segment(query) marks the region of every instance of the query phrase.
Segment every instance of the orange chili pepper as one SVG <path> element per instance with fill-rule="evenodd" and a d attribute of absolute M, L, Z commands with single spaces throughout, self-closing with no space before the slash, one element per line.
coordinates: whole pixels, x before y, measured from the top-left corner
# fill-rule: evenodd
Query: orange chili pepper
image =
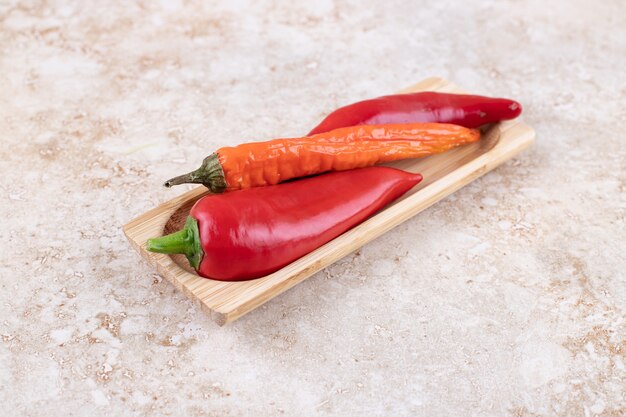
<path fill-rule="evenodd" d="M 339 171 L 365 167 L 401 159 L 416 158 L 443 152 L 455 147 L 477 141 L 480 137 L 479 131 L 451 124 L 427 123 L 410 123 L 404 124 L 351 126 L 301 138 L 277 139 L 264 142 L 246 143 L 233 147 L 224 147 L 206 158 L 200 168 L 190 173 L 168 180 L 164 185 L 168 187 L 184 183 L 202 183 L 213 192 L 243 189 L 260 186 L 273 185 L 293 178 L 302 177 L 329 171 Z"/>

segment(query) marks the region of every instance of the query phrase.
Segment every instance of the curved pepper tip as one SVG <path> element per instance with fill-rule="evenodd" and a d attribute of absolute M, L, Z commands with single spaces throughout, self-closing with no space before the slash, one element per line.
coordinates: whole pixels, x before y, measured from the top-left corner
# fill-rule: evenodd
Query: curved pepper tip
<path fill-rule="evenodd" d="M 510 103 L 508 107 L 511 112 L 512 112 L 511 117 L 512 119 L 518 117 L 522 112 L 522 106 L 519 102 L 511 100 L 511 105 Z"/>

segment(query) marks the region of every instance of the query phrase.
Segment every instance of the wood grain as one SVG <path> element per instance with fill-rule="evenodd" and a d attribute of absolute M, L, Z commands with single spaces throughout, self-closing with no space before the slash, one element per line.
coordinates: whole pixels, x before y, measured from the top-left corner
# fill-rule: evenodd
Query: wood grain
<path fill-rule="evenodd" d="M 274 273 L 255 280 L 240 282 L 223 282 L 202 278 L 195 274 L 182 255 L 173 256 L 148 252 L 145 246 L 148 238 L 162 235 L 179 229 L 193 204 L 206 193 L 204 187 L 198 187 L 167 202 L 145 213 L 124 226 L 123 230 L 133 247 L 164 277 L 195 302 L 219 324 L 223 325 L 244 315 L 322 269 L 350 253 L 516 155 L 533 143 L 535 134 L 532 128 L 518 120 L 497 124 L 488 131 L 481 141 L 437 155 L 421 159 L 398 161 L 387 165 L 413 172 L 420 172 L 425 179 L 400 199 L 363 223 L 316 250 Z M 441 78 L 430 78 L 400 92 L 432 91 L 463 92 L 459 87 Z"/>

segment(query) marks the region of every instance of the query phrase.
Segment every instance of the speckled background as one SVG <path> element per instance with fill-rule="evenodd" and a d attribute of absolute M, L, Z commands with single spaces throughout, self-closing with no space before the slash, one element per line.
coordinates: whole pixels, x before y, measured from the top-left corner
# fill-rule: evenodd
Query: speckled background
<path fill-rule="evenodd" d="M 471 416 L 625 415 L 626 240 L 626 77 L 626 3 L 622 1 L 386 1 L 382 2 L 176 1 L 38 1 L 0 2 L 0 337 L 0 401 L 3 415 L 22 416 L 275 416 Z M 432 75 L 443 76 L 474 92 L 515 97 L 525 105 L 525 120 L 536 128 L 539 139 L 533 148 L 341 261 L 231 325 L 220 329 L 130 250 L 120 225 L 186 189 L 162 189 L 162 180 L 196 165 L 207 152 L 230 143 L 306 133 L 330 109 L 359 99 L 389 93 Z"/>

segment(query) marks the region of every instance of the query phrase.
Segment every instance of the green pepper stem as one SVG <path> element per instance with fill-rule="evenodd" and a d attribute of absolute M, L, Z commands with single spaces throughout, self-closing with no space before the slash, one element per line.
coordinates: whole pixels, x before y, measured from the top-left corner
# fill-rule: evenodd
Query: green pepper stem
<path fill-rule="evenodd" d="M 212 193 L 220 193 L 225 191 L 227 186 L 223 169 L 220 163 L 218 155 L 214 153 L 204 159 L 202 165 L 197 169 L 191 172 L 169 179 L 163 185 L 168 188 L 172 186 L 187 183 L 196 183 L 205 185 Z"/>
<path fill-rule="evenodd" d="M 193 217 L 188 216 L 187 220 L 183 229 L 168 235 L 156 238 L 148 239 L 146 246 L 148 251 L 167 254 L 184 254 L 192 267 L 197 270 L 202 259 L 203 253 L 199 235 L 198 223 Z"/>
<path fill-rule="evenodd" d="M 161 237 L 150 239 L 147 242 L 147 247 L 149 251 L 167 254 L 186 254 L 193 250 L 193 243 L 190 238 L 191 235 L 187 229 L 184 229 L 177 232 Z"/>

